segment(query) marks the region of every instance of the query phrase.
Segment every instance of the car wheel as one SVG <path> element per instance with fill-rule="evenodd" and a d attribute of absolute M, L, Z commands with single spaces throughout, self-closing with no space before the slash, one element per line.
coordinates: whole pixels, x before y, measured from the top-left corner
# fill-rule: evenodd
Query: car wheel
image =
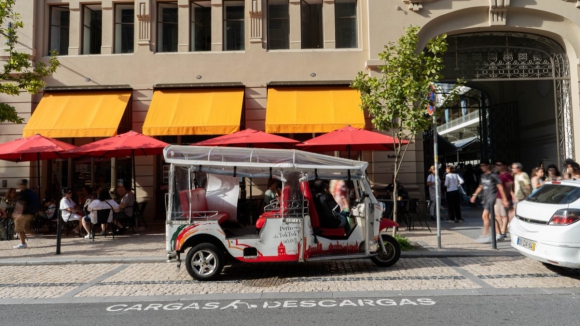
<path fill-rule="evenodd" d="M 392 237 L 388 235 L 384 234 L 381 237 L 385 247 L 386 253 L 382 251 L 379 243 L 378 252 L 377 256 L 372 256 L 371 259 L 377 266 L 384 267 L 389 267 L 393 265 L 398 261 L 400 257 L 401 251 L 400 247 L 397 241 Z"/>
<path fill-rule="evenodd" d="M 213 279 L 219 275 L 223 269 L 224 263 L 223 253 L 213 244 L 209 243 L 201 243 L 189 250 L 186 257 L 186 267 L 189 274 L 195 279 L 202 281 Z"/>

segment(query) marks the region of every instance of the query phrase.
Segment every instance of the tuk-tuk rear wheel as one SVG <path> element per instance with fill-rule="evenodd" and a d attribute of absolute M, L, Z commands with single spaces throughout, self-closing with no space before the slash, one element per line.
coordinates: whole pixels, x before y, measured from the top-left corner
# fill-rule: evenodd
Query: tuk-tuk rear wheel
<path fill-rule="evenodd" d="M 220 250 L 212 243 L 202 243 L 195 246 L 188 251 L 186 258 L 186 267 L 188 272 L 193 278 L 201 281 L 213 279 L 221 273 L 224 265 L 224 258 Z"/>
<path fill-rule="evenodd" d="M 385 248 L 387 252 L 385 254 L 379 244 L 377 250 L 377 255 L 370 258 L 377 266 L 384 267 L 389 267 L 395 264 L 400 258 L 401 250 L 399 245 L 395 238 L 385 234 L 382 234 L 381 237 L 383 241 Z"/>

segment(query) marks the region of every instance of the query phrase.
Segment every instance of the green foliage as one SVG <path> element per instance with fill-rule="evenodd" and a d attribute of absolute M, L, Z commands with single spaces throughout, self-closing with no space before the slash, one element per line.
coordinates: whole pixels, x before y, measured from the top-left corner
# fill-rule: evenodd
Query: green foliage
<path fill-rule="evenodd" d="M 24 26 L 19 14 L 13 11 L 15 0 L 0 0 L 0 34 L 6 39 L 6 47 L 7 57 L 0 75 L 0 93 L 16 96 L 22 91 L 34 94 L 38 93 L 45 85 L 42 79 L 54 73 L 60 64 L 56 57 L 56 53 L 52 52 L 48 64 L 40 61 L 35 63 L 31 60 L 30 55 L 16 51 L 16 46 L 18 43 L 18 30 Z M 6 122 L 21 123 L 25 120 L 20 118 L 13 107 L 5 103 L 0 103 L 0 122 Z"/>
<path fill-rule="evenodd" d="M 359 72 L 351 87 L 358 89 L 361 94 L 362 109 L 370 113 L 374 127 L 378 130 L 388 132 L 394 138 L 393 147 L 395 152 L 394 175 L 395 182 L 409 144 L 403 144 L 404 139 L 413 142 L 417 135 L 430 129 L 432 124 L 432 118 L 426 114 L 427 107 L 431 104 L 429 97 L 431 86 L 439 82 L 443 77 L 440 72 L 444 69 L 443 56 L 448 47 L 445 34 L 429 40 L 423 52 L 418 48 L 419 42 L 419 27 L 412 26 L 405 29 L 405 34 L 396 42 L 392 42 L 385 46 L 383 52 L 379 53 L 379 57 L 385 65 L 380 66 L 380 74 L 373 76 L 366 72 Z M 442 107 L 457 99 L 459 86 L 464 84 L 463 80 L 458 80 L 456 85 L 445 98 Z M 397 205 L 393 205 L 393 217 L 397 221 Z M 395 184 L 393 198 L 397 197 Z"/>
<path fill-rule="evenodd" d="M 405 237 L 399 234 L 397 234 L 393 236 L 397 241 L 401 249 L 401 251 L 411 251 L 416 249 L 414 245 L 412 245 L 410 241 Z"/>

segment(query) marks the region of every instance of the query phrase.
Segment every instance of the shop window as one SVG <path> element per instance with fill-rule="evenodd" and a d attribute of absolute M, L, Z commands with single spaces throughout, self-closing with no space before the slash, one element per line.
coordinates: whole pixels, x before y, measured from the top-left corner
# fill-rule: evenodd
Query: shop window
<path fill-rule="evenodd" d="M 54 50 L 59 55 L 68 55 L 69 39 L 70 17 L 70 12 L 68 7 L 58 6 L 50 6 L 50 23 L 49 46 L 49 52 Z"/>
<path fill-rule="evenodd" d="M 335 30 L 336 48 L 358 48 L 357 37 L 357 0 L 335 0 Z"/>
<path fill-rule="evenodd" d="M 134 53 L 134 18 L 135 20 L 134 4 L 117 4 L 115 7 L 115 44 L 114 53 Z"/>
<path fill-rule="evenodd" d="M 82 54 L 101 54 L 102 30 L 102 10 L 100 5 L 85 5 L 83 8 L 83 14 L 82 18 L 83 22 L 82 43 Z"/>
<path fill-rule="evenodd" d="M 177 52 L 178 36 L 178 8 L 176 2 L 169 3 L 158 3 L 157 24 L 158 24 L 157 31 L 157 52 Z"/>
<path fill-rule="evenodd" d="M 224 51 L 245 50 L 244 25 L 244 1 L 234 1 L 228 0 L 224 2 L 223 8 L 224 12 L 223 15 L 224 19 L 223 24 Z"/>
<path fill-rule="evenodd" d="M 211 51 L 211 1 L 193 1 L 191 7 L 191 29 L 190 33 L 191 39 L 191 51 Z"/>
<path fill-rule="evenodd" d="M 267 22 L 268 26 L 268 49 L 289 49 L 289 4 L 288 0 L 268 0 L 268 18 Z"/>
<path fill-rule="evenodd" d="M 301 45 L 302 49 L 308 49 L 323 48 L 323 27 L 322 4 L 322 0 L 301 0 Z"/>

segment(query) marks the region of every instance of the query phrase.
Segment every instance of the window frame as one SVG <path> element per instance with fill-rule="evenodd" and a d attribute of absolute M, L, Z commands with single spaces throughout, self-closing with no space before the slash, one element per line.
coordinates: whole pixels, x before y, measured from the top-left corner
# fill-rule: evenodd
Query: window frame
<path fill-rule="evenodd" d="M 156 19 L 156 53 L 169 53 L 178 52 L 179 22 L 179 16 L 178 1 L 170 1 L 168 2 L 157 2 Z M 177 37 L 175 47 L 175 51 L 162 51 L 162 45 L 160 42 L 161 35 L 159 26 L 161 24 L 171 24 L 176 26 L 177 33 Z M 164 7 L 168 7 L 171 6 L 175 7 L 177 14 L 177 22 L 165 22 L 161 21 L 162 17 L 161 10 Z"/>
<path fill-rule="evenodd" d="M 51 49 L 52 39 L 52 30 L 53 26 L 61 29 L 64 27 L 61 25 L 53 25 L 53 9 L 66 9 L 67 12 L 68 10 L 69 16 L 69 25 L 65 28 L 69 31 L 67 32 L 69 38 L 68 42 L 69 46 L 67 46 L 67 50 L 66 54 L 58 53 L 56 54 L 59 56 L 63 56 L 68 55 L 68 48 L 70 45 L 70 7 L 67 5 L 52 5 L 50 6 L 49 7 L 49 16 L 48 43 L 48 54 L 46 55 L 50 55 L 50 54 L 53 49 Z"/>
<path fill-rule="evenodd" d="M 211 0 L 193 0 L 190 2 L 189 19 L 189 32 L 190 52 L 207 52 L 212 50 L 212 43 L 211 39 L 212 33 L 212 14 L 211 12 L 212 8 L 211 4 Z M 197 26 L 201 26 L 205 28 L 209 28 L 209 36 L 210 40 L 209 42 L 209 46 L 207 50 L 201 50 L 195 49 L 195 43 L 196 45 L 195 39 L 194 28 L 193 30 L 194 25 Z M 209 22 L 209 27 L 195 21 L 194 9 L 196 6 L 201 7 L 206 7 L 196 4 L 199 3 L 209 3 L 209 7 L 210 11 L 209 15 L 210 19 Z"/>
<path fill-rule="evenodd" d="M 222 43 L 222 51 L 226 52 L 233 51 L 245 51 L 246 39 L 246 30 L 245 26 L 246 20 L 246 14 L 245 12 L 246 8 L 246 4 L 244 0 L 223 0 L 222 19 L 222 32 L 223 36 Z M 227 29 L 227 25 L 226 27 L 228 21 L 241 21 L 243 29 L 242 36 L 243 40 L 241 43 L 243 48 L 239 49 L 235 49 L 231 50 L 226 49 Z M 241 19 L 227 19 L 226 10 L 226 3 L 231 3 L 234 2 L 238 2 L 243 3 L 243 7 L 242 11 L 243 15 Z"/>
<path fill-rule="evenodd" d="M 113 36 L 113 54 L 129 54 L 135 52 L 135 16 L 136 18 L 135 11 L 135 4 L 132 2 L 128 3 L 121 2 L 117 2 L 119 3 L 114 3 L 113 14 L 114 29 Z M 117 25 L 129 25 L 129 23 L 117 22 L 117 8 L 121 6 L 128 6 L 126 7 L 132 6 L 133 10 L 133 22 L 130 24 L 133 25 L 133 38 L 132 51 L 130 52 L 117 52 L 116 44 L 117 38 Z M 122 39 L 121 41 L 121 50 L 122 48 Z"/>
<path fill-rule="evenodd" d="M 290 49 L 290 7 L 289 0 L 283 0 L 286 1 L 287 13 L 286 11 L 287 16 L 284 18 L 271 18 L 270 13 L 270 1 L 272 0 L 267 0 L 267 10 L 268 14 L 267 19 L 266 25 L 267 24 L 266 28 L 267 34 L 267 50 L 285 50 Z M 270 35 L 270 21 L 272 20 L 277 20 L 281 21 L 284 20 L 287 22 L 288 34 L 287 39 L 287 43 L 285 48 L 277 48 L 273 49 L 271 48 Z"/>
<path fill-rule="evenodd" d="M 102 46 L 103 28 L 102 30 L 103 24 L 102 14 L 103 10 L 101 4 L 86 4 L 82 5 L 81 16 L 81 32 L 80 55 L 97 55 L 102 54 L 101 50 Z M 91 26 L 85 26 L 85 10 L 88 10 L 92 12 L 96 12 L 96 10 L 91 9 L 90 6 L 99 6 L 101 14 L 100 34 L 100 38 L 99 42 L 100 44 L 98 53 L 86 53 L 84 48 L 85 46 L 84 41 L 85 43 L 85 27 L 89 28 L 91 35 L 92 31 Z M 89 44 L 89 52 L 91 46 Z"/>
<path fill-rule="evenodd" d="M 301 41 L 301 49 L 324 49 L 324 4 L 322 0 L 300 0 L 300 19 Z M 318 24 L 319 34 L 318 32 L 320 42 L 319 47 L 304 47 L 305 42 L 304 41 L 305 33 L 303 33 L 303 28 L 304 28 L 302 19 L 303 15 L 303 8 L 305 4 L 309 6 L 316 5 L 320 5 L 319 20 Z M 312 15 L 312 11 L 309 14 L 309 26 L 311 27 L 313 23 L 311 22 Z M 307 1 L 315 1 L 317 2 L 312 4 Z M 308 35 L 314 35 L 312 32 Z M 308 29 L 312 31 L 312 28 Z M 309 43 L 312 41 L 310 39 Z"/>
<path fill-rule="evenodd" d="M 341 49 L 354 49 L 359 48 L 359 38 L 358 31 L 359 33 L 358 22 L 358 16 L 359 0 L 350 0 L 355 2 L 355 10 L 354 15 L 350 16 L 343 16 L 339 17 L 337 13 L 337 3 L 340 3 L 340 0 L 336 0 L 334 6 L 335 33 L 335 42 L 336 48 Z M 355 32 L 354 34 L 356 38 L 355 41 L 356 45 L 353 47 L 338 47 L 338 26 L 337 22 L 340 20 L 347 20 L 349 19 L 353 19 L 355 23 Z"/>

